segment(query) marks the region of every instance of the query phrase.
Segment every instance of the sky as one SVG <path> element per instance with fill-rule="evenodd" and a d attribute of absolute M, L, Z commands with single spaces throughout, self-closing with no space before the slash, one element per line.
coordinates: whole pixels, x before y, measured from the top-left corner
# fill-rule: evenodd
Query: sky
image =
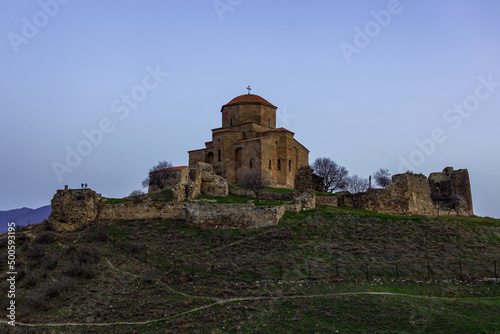
<path fill-rule="evenodd" d="M 256 0 L 144 0 L 140 1 L 54 0 L 26 1 L 0 0 L 2 7 L 0 14 L 0 210 L 47 205 L 58 188 L 79 188 L 82 182 L 106 197 L 123 197 L 140 187 L 150 167 L 165 159 L 179 166 L 188 164 L 188 151 L 201 148 L 211 139 L 211 129 L 221 126 L 220 107 L 235 97 L 247 93 L 246 87 L 278 107 L 277 124 L 295 132 L 295 138 L 310 150 L 309 163 L 320 157 L 328 157 L 347 168 L 351 175 L 368 177 L 380 168 L 388 168 L 393 175 L 410 170 L 427 176 L 448 166 L 469 171 L 475 214 L 500 218 L 500 153 L 500 113 L 500 3 L 496 0 L 459 0 L 449 1 L 413 0 L 354 1 L 350 0 L 282 1 Z"/>

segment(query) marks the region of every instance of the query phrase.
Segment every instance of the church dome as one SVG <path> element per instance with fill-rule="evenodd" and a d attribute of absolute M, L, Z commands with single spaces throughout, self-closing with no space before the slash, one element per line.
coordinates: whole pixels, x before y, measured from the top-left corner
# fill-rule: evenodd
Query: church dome
<path fill-rule="evenodd" d="M 257 95 L 251 94 L 246 94 L 236 97 L 222 107 L 240 104 L 259 104 L 269 106 L 275 108 L 277 108 L 269 102 L 263 98 Z"/>

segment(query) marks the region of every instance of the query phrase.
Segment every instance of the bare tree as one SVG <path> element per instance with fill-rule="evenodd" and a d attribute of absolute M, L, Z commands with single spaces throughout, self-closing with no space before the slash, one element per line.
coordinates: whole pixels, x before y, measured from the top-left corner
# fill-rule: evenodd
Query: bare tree
<path fill-rule="evenodd" d="M 267 170 L 263 170 L 256 168 L 252 168 L 254 169 L 249 169 L 242 172 L 238 179 L 238 183 L 245 186 L 249 188 L 254 192 L 257 199 L 259 198 L 260 194 L 264 188 L 271 185 L 269 172 Z"/>
<path fill-rule="evenodd" d="M 156 187 L 162 189 L 165 182 L 169 176 L 169 172 L 161 172 L 151 173 L 154 172 L 173 167 L 172 163 L 165 161 L 159 161 L 158 164 L 149 169 L 148 175 L 142 182 L 142 187 L 147 188 L 151 185 Z"/>
<path fill-rule="evenodd" d="M 143 200 L 144 192 L 141 190 L 135 190 L 130 193 L 129 198 L 131 198 L 132 199 L 134 203 L 141 203 Z"/>
<path fill-rule="evenodd" d="M 386 188 L 391 182 L 391 174 L 390 174 L 388 169 L 384 169 L 382 168 L 380 169 L 374 173 L 374 177 L 375 183 L 379 186 L 383 188 Z"/>
<path fill-rule="evenodd" d="M 361 192 L 365 192 L 368 188 L 369 183 L 368 179 L 360 177 L 356 175 L 347 178 L 347 183 L 344 189 L 348 191 L 352 194 L 356 194 Z"/>
<path fill-rule="evenodd" d="M 322 157 L 316 159 L 311 166 L 315 174 L 323 178 L 323 185 L 324 191 L 328 192 L 332 192 L 337 189 L 341 189 L 345 188 L 348 175 L 348 172 L 345 167 L 339 165 L 335 162 L 329 158 Z"/>

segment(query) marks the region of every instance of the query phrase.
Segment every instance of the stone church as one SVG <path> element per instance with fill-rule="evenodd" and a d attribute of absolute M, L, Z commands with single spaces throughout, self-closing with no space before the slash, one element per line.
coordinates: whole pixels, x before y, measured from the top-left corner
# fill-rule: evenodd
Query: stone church
<path fill-rule="evenodd" d="M 309 165 L 308 158 L 309 151 L 294 138 L 294 133 L 284 128 L 276 128 L 276 113 L 277 107 L 258 95 L 250 94 L 250 89 L 248 94 L 240 95 L 221 107 L 222 127 L 212 129 L 212 140 L 205 143 L 205 148 L 189 151 L 189 167 L 193 167 L 196 162 L 206 162 L 213 166 L 217 174 L 225 177 L 229 183 L 237 183 L 239 178 L 245 170 L 252 169 L 267 170 L 272 183 L 276 186 L 293 188 L 295 174 L 298 168 Z"/>

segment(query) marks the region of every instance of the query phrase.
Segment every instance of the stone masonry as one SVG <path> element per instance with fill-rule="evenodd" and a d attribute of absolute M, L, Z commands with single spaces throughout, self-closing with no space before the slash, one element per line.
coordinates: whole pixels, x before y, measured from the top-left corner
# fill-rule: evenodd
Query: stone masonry
<path fill-rule="evenodd" d="M 233 99 L 221 107 L 222 127 L 212 129 L 212 139 L 205 143 L 205 148 L 189 151 L 189 166 L 193 167 L 196 162 L 206 162 L 214 167 L 217 175 L 223 176 L 231 184 L 236 184 L 248 170 L 256 169 L 269 172 L 269 180 L 275 186 L 292 188 L 296 171 L 299 167 L 308 166 L 308 159 L 309 151 L 294 138 L 294 133 L 284 128 L 276 128 L 276 107 L 261 97 L 253 94 L 244 94 Z"/>
<path fill-rule="evenodd" d="M 427 178 L 421 174 L 405 173 L 392 176 L 392 182 L 389 187 L 382 189 L 370 189 L 365 193 L 361 195 L 360 203 L 354 203 L 359 205 L 360 208 L 372 211 L 394 215 L 409 216 L 415 215 L 428 216 L 435 216 L 436 212 L 434 204 L 431 199 Z"/>
<path fill-rule="evenodd" d="M 77 230 L 85 227 L 91 223 L 97 218 L 98 212 L 98 204 L 101 200 L 101 195 L 90 189 L 69 189 L 67 185 L 64 190 L 58 190 L 51 202 L 52 211 L 49 217 L 49 223 L 55 231 Z"/>
<path fill-rule="evenodd" d="M 100 195 L 90 189 L 83 189 L 71 190 L 58 190 L 52 201 L 52 212 L 49 218 L 49 222 L 56 231 L 73 231 L 86 227 L 97 219 L 109 220 L 162 219 L 174 219 L 185 220 L 187 226 L 202 228 L 224 228 L 228 229 L 235 228 L 256 228 L 277 225 L 285 212 L 285 206 L 268 206 L 256 207 L 253 203 L 243 204 L 206 204 L 193 201 L 189 202 L 147 203 L 137 203 L 105 204 L 102 200 Z"/>
<path fill-rule="evenodd" d="M 224 178 L 215 174 L 212 165 L 202 162 L 197 162 L 193 168 L 184 168 L 180 171 L 175 171 L 176 175 L 180 176 L 170 178 L 178 183 L 169 184 L 173 192 L 173 197 L 175 201 L 183 201 L 186 199 L 194 199 L 199 195 L 224 196 L 228 196 L 228 183 Z"/>
<path fill-rule="evenodd" d="M 431 173 L 428 178 L 421 174 L 406 173 L 394 175 L 391 184 L 386 189 L 369 189 L 364 193 L 353 194 L 345 193 L 338 196 L 338 206 L 355 207 L 377 212 L 395 215 L 442 216 L 473 216 L 472 201 L 468 171 L 464 169 L 454 171 L 452 167 L 448 167 L 439 173 Z M 326 203 L 320 204 L 323 200 L 317 201 L 317 205 L 326 205 Z"/>
<path fill-rule="evenodd" d="M 188 227 L 209 228 L 232 229 L 240 229 L 255 228 L 278 225 L 279 221 L 285 212 L 284 206 L 274 206 L 256 207 L 253 203 L 245 204 L 204 204 L 193 202 L 187 206 L 187 218 L 186 223 Z"/>
<path fill-rule="evenodd" d="M 473 216 L 473 207 L 469 176 L 467 169 L 454 170 L 453 167 L 447 167 L 441 172 L 431 173 L 429 177 L 429 183 L 432 199 L 436 202 L 440 212 L 439 215 L 446 214 L 450 215 Z"/>

